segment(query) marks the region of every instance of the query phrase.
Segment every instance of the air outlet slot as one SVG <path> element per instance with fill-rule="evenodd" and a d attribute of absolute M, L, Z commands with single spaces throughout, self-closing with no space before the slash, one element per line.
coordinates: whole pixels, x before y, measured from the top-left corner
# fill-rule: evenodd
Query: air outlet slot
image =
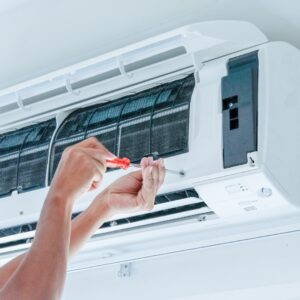
<path fill-rule="evenodd" d="M 123 218 L 117 218 L 104 223 L 97 232 L 97 235 L 122 230 L 135 228 L 146 225 L 157 224 L 163 222 L 180 220 L 184 218 L 196 217 L 202 221 L 213 219 L 218 217 L 214 213 L 199 196 L 195 189 L 191 188 L 172 192 L 158 195 L 155 200 L 155 207 L 151 212 L 131 214 Z M 0 230 L 0 249 L 5 249 L 9 247 L 26 244 L 31 242 L 34 236 L 37 224 L 37 222 L 33 222 L 18 226 L 6 228 Z M 72 218 L 77 217 L 80 213 L 80 212 L 72 214 Z"/>
<path fill-rule="evenodd" d="M 0 197 L 9 196 L 12 191 L 24 192 L 30 190 L 37 189 L 45 186 L 46 178 L 46 173 L 50 141 L 56 126 L 55 118 L 51 120 L 0 135 Z"/>
<path fill-rule="evenodd" d="M 2 106 L 0 106 L 0 114 L 8 113 L 9 112 L 13 111 L 17 109 L 19 109 L 19 107 L 17 103 L 12 103 Z M 1 101 L 1 97 L 0 99 Z"/>
<path fill-rule="evenodd" d="M 49 176 L 50 182 L 53 177 L 63 151 L 67 147 L 89 137 L 95 137 L 99 140 L 112 152 L 119 156 L 128 157 L 134 162 L 138 162 L 144 156 L 149 153 L 158 152 L 161 157 L 166 157 L 187 152 L 188 150 L 189 114 L 190 102 L 194 86 L 194 77 L 191 75 L 188 77 L 158 86 L 136 94 L 119 99 L 113 102 L 93 106 L 78 110 L 69 115 L 58 130 L 54 140 L 50 163 L 50 172 Z"/>
<path fill-rule="evenodd" d="M 61 88 L 57 88 L 51 91 L 49 91 L 24 99 L 23 102 L 25 105 L 29 105 L 37 103 L 50 99 L 50 98 L 65 94 L 67 93 L 67 91 L 65 87 L 59 87 Z"/>
<path fill-rule="evenodd" d="M 141 60 L 133 63 L 127 64 L 125 67 L 126 72 L 129 72 L 145 67 L 170 59 L 186 54 L 186 51 L 184 47 L 179 47 L 167 51 L 162 53 L 157 54 Z"/>

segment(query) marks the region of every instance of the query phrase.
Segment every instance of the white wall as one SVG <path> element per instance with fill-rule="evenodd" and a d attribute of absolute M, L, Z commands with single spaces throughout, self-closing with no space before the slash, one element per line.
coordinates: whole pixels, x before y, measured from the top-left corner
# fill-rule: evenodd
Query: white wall
<path fill-rule="evenodd" d="M 300 1 L 296 0 L 174 0 L 153 0 L 149 1 L 133 0 L 124 1 L 120 0 L 101 1 L 97 0 L 1 0 L 0 7 L 0 35 L 1 39 L 0 56 L 0 88 L 6 87 L 47 72 L 96 55 L 170 29 L 186 24 L 205 20 L 222 19 L 238 19 L 251 21 L 261 28 L 272 40 L 284 40 L 292 43 L 300 47 L 300 20 L 299 16 L 300 6 Z"/>

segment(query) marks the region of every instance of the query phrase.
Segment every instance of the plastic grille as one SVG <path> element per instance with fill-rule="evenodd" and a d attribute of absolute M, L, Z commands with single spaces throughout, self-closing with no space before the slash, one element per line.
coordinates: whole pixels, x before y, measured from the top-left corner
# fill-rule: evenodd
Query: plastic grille
<path fill-rule="evenodd" d="M 133 223 L 138 223 L 134 225 L 137 227 L 139 226 L 138 222 L 139 222 L 151 219 L 155 222 L 155 220 L 161 217 L 168 216 L 175 216 L 185 212 L 190 212 L 198 210 L 197 214 L 198 218 L 203 217 L 200 221 L 205 221 L 208 216 L 216 216 L 214 212 L 208 209 L 208 211 L 201 213 L 199 210 L 207 207 L 204 202 L 197 202 L 199 203 L 190 204 L 163 210 L 135 216 L 130 217 L 116 220 L 104 223 L 99 229 L 102 229 L 112 227 L 116 227 L 116 231 L 118 229 L 118 225 L 121 225 Z M 28 225 L 33 225 L 32 229 L 28 229 L 25 224 L 21 227 L 15 227 L 11 229 L 6 229 L 0 230 L 0 236 L 2 237 L 17 234 L 22 232 L 26 232 L 31 230 L 35 230 L 36 226 L 36 222 Z M 25 238 L 3 243 L 0 243 L 0 249 L 1 249 L 33 242 L 33 237 L 28 237 L 30 238 Z"/>
<path fill-rule="evenodd" d="M 45 185 L 49 146 L 51 138 L 56 126 L 55 118 L 50 120 L 15 131 L 0 135 L 0 197 L 2 197 L 10 195 L 12 191 L 16 190 L 20 193 L 26 191 L 38 188 L 44 187 Z"/>
<path fill-rule="evenodd" d="M 200 198 L 197 192 L 194 188 L 188 188 L 190 189 L 185 189 L 168 193 L 157 195 L 155 199 L 155 205 L 164 203 L 169 202 L 185 199 L 192 197 L 200 199 Z M 37 222 L 29 223 L 17 226 L 0 229 L 0 238 L 17 234 L 30 231 L 36 230 Z M 145 217 L 146 220 L 148 215 L 154 215 L 151 211 L 150 213 L 143 214 L 137 217 L 137 216 L 124 219 L 118 219 L 118 224 L 124 223 L 128 223 L 131 218 L 135 221 L 138 217 L 141 221 Z M 160 212 L 156 212 L 155 215 L 159 215 L 163 214 L 166 215 L 171 212 L 169 209 L 165 209 L 166 213 Z M 72 213 L 72 219 L 78 216 L 82 212 Z M 200 201 L 199 205 L 202 207 L 206 206 L 205 202 L 198 200 Z M 106 227 L 110 226 L 111 222 L 107 222 L 101 227 Z M 177 212 L 181 208 L 175 208 L 171 211 Z M 193 205 L 187 205 L 193 209 Z M 4 247 L 1 243 L 0 248 Z"/>
<path fill-rule="evenodd" d="M 95 137 L 100 141 L 112 152 L 121 157 L 128 157 L 131 161 L 136 162 L 149 153 L 158 152 L 160 157 L 166 157 L 177 154 L 188 152 L 189 114 L 190 102 L 195 83 L 193 75 L 190 75 L 185 78 L 161 85 L 133 95 L 122 98 L 110 103 L 100 104 L 75 111 L 65 120 L 59 129 L 55 138 L 51 154 L 49 179 L 52 180 L 63 150 L 68 146 L 89 137 Z"/>

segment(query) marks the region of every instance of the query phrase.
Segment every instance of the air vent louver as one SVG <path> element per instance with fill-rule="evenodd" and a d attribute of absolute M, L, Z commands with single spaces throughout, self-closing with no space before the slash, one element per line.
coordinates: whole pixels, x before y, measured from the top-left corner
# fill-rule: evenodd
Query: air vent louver
<path fill-rule="evenodd" d="M 50 141 L 56 126 L 55 118 L 51 120 L 0 135 L 0 197 L 2 197 L 10 195 L 12 191 L 22 192 L 43 187 L 45 186 L 48 155 Z"/>
<path fill-rule="evenodd" d="M 195 189 L 192 188 L 158 195 L 155 200 L 155 207 L 153 211 L 135 215 L 120 219 L 113 220 L 105 223 L 100 227 L 99 234 L 124 229 L 124 225 L 129 225 L 131 228 L 140 226 L 149 221 L 155 223 L 160 219 L 164 217 L 171 220 L 175 220 L 183 217 L 196 215 L 201 216 L 203 221 L 207 218 L 217 218 L 214 213 L 199 196 Z M 36 230 L 37 222 L 35 222 L 13 227 L 0 229 L 0 249 L 6 248 L 12 246 L 25 244 L 31 241 L 34 236 L 34 231 Z M 8 241 L 1 241 L 1 238 L 10 237 L 15 235 L 16 239 L 11 239 Z M 25 237 L 21 235 L 18 239 L 17 234 L 29 232 L 29 236 Z M 72 218 L 77 217 L 81 212 L 72 214 Z"/>
<path fill-rule="evenodd" d="M 59 129 L 54 140 L 50 164 L 50 180 L 52 179 L 63 151 L 67 147 L 80 141 L 88 137 L 96 137 L 111 151 L 117 155 L 129 157 L 134 162 L 139 161 L 143 156 L 157 151 L 161 157 L 165 157 L 182 153 L 188 152 L 189 112 L 190 102 L 194 86 L 194 77 L 191 75 L 182 79 L 169 83 L 164 84 L 133 95 L 122 98 L 111 103 L 102 104 L 78 110 L 69 115 Z"/>

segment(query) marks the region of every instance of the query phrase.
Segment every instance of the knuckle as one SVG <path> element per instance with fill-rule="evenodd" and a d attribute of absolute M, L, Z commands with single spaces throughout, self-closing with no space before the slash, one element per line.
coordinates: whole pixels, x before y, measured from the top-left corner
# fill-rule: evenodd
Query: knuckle
<path fill-rule="evenodd" d="M 78 161 L 78 165 L 79 164 L 85 168 L 90 168 L 92 163 L 90 158 L 88 156 L 81 152 L 76 152 L 76 154 L 74 154 L 74 160 Z"/>
<path fill-rule="evenodd" d="M 73 159 L 78 156 L 78 151 L 74 146 L 70 146 L 66 148 L 63 152 L 63 156 L 67 158 L 71 158 Z"/>
<path fill-rule="evenodd" d="M 98 141 L 96 137 L 92 136 L 88 139 L 92 142 L 97 143 L 98 143 Z"/>
<path fill-rule="evenodd" d="M 89 159 L 87 155 L 81 151 L 80 151 L 76 149 L 73 152 L 73 157 L 81 161 L 81 160 L 86 163 L 87 161 L 88 163 Z"/>
<path fill-rule="evenodd" d="M 89 137 L 87 140 L 91 142 L 97 143 L 98 141 L 96 137 Z"/>
<path fill-rule="evenodd" d="M 101 144 L 97 138 L 95 137 L 90 137 L 86 140 L 94 147 L 99 146 L 99 144 Z"/>
<path fill-rule="evenodd" d="M 65 148 L 63 152 L 63 156 L 69 156 L 71 151 L 72 151 L 72 146 L 69 146 Z"/>

